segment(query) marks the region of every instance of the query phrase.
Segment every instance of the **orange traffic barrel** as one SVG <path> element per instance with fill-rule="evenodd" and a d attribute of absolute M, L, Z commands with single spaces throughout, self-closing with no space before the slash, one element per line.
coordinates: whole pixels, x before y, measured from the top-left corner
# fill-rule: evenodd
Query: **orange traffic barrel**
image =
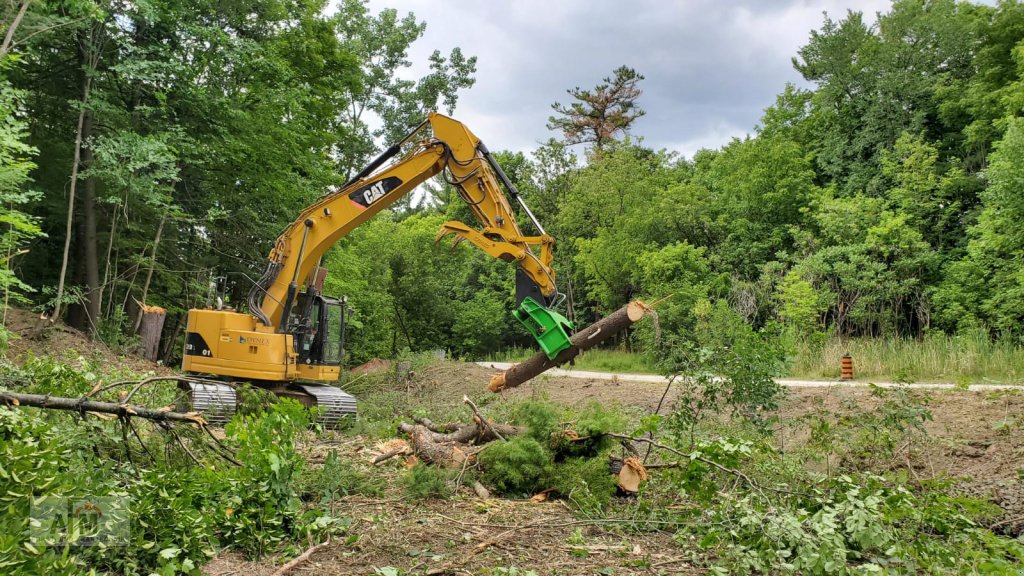
<path fill-rule="evenodd" d="M 848 354 L 846 354 L 841 357 L 841 381 L 850 381 L 854 379 L 853 366 L 853 358 Z"/>

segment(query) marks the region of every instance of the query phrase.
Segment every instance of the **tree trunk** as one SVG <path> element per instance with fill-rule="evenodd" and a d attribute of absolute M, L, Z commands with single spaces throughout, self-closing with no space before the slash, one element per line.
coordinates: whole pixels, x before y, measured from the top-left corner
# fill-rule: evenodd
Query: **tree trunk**
<path fill-rule="evenodd" d="M 80 164 L 84 126 L 91 85 L 91 77 L 85 75 L 83 81 L 82 107 L 79 114 L 74 147 L 74 152 L 69 190 L 65 239 L 54 310 L 50 317 L 51 321 L 58 319 L 61 313 L 61 301 L 63 297 L 73 228 L 76 189 Z"/>
<path fill-rule="evenodd" d="M 84 183 L 84 192 L 82 200 L 82 210 L 84 229 L 84 258 L 86 287 L 85 302 L 85 308 L 89 323 L 89 327 L 92 333 L 97 333 L 100 320 L 101 301 L 98 250 L 96 195 L 96 177 L 88 177 Z M 82 137 L 86 142 L 92 136 L 93 120 L 91 113 L 86 113 Z M 81 150 L 81 159 L 82 165 L 88 167 L 93 159 L 93 151 L 87 146 Z"/>
<path fill-rule="evenodd" d="M 135 405 L 60 397 L 47 395 L 16 393 L 0 390 L 0 404 L 15 406 L 22 406 L 71 411 L 83 413 L 88 412 L 138 417 L 156 421 L 168 421 L 189 422 L 195 424 L 205 424 L 205 420 L 196 412 L 183 413 L 160 409 L 156 409 Z"/>
<path fill-rule="evenodd" d="M 154 362 L 158 360 L 159 354 L 161 337 L 166 316 L 166 309 L 156 306 L 143 306 L 139 334 L 141 338 L 140 347 L 141 355 L 146 359 Z"/>
<path fill-rule="evenodd" d="M 103 302 L 107 287 L 114 283 L 113 277 L 111 273 L 112 263 L 113 248 L 120 212 L 120 205 L 114 208 L 111 222 L 107 248 L 106 249 L 104 271 L 102 281 L 99 290 L 99 300 Z M 110 304 L 116 295 L 111 287 L 107 306 L 106 315 L 109 317 L 112 312 Z M 114 275 L 116 275 L 116 267 L 114 267 Z"/>
<path fill-rule="evenodd" d="M 615 312 L 580 331 L 570 338 L 571 346 L 557 355 L 552 361 L 541 351 L 529 359 L 515 365 L 503 372 L 493 375 L 488 388 L 493 392 L 498 392 L 506 388 L 517 387 L 549 369 L 566 363 L 578 356 L 580 352 L 593 347 L 630 326 L 641 319 L 649 309 L 646 305 L 639 301 L 633 301 Z"/>
<path fill-rule="evenodd" d="M 31 0 L 23 0 L 20 9 L 12 22 L 7 29 L 2 45 L 0 45 L 0 59 L 3 59 L 9 52 L 13 43 L 14 34 L 20 24 L 26 13 Z"/>
<path fill-rule="evenodd" d="M 175 316 L 173 320 L 174 326 L 171 337 L 165 340 L 161 357 L 162 361 L 165 365 L 169 365 L 176 346 L 176 342 L 184 324 L 184 320 L 180 314 Z"/>
<path fill-rule="evenodd" d="M 145 305 L 155 266 L 157 250 L 159 245 L 167 216 L 166 210 L 161 218 L 156 232 L 150 256 L 150 264 L 143 288 L 140 302 L 145 308 Z M 140 310 L 134 327 L 137 332 L 143 318 L 144 310 Z"/>

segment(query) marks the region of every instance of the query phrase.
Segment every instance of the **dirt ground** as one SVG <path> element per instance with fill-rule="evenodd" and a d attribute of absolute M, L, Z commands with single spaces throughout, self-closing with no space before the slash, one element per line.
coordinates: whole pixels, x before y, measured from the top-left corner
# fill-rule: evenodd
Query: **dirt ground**
<path fill-rule="evenodd" d="M 332 544 L 299 568 L 295 574 L 387 574 L 389 567 L 401 569 L 401 574 L 527 574 L 528 569 L 539 575 L 626 574 L 682 574 L 699 572 L 687 562 L 684 552 L 673 543 L 671 526 L 660 532 L 627 533 L 613 523 L 581 520 L 559 501 L 538 503 L 497 499 L 481 500 L 466 489 L 451 500 L 411 504 L 403 501 L 396 486 L 382 499 L 351 497 L 334 504 L 334 513 L 355 519 L 352 532 L 360 535 L 357 542 Z M 1024 391 L 982 392 L 941 390 L 922 395 L 934 418 L 926 424 L 928 440 L 913 450 L 912 468 L 921 478 L 964 477 L 968 493 L 989 497 L 1004 507 L 1004 519 L 1024 516 L 1018 470 L 1024 461 Z M 639 414 L 652 412 L 666 391 L 664 385 L 652 383 L 543 377 L 532 383 L 505 392 L 483 410 L 493 410 L 498 403 L 538 394 L 558 403 L 577 406 L 595 401 Z M 404 391 L 439 405 L 459 406 L 463 394 L 480 394 L 494 370 L 471 364 L 443 363 L 420 371 Z M 778 412 L 783 419 L 797 418 L 821 407 L 842 413 L 851 403 L 870 410 L 878 402 L 866 388 L 833 387 L 790 389 Z M 273 573 L 280 561 L 247 562 L 236 554 L 225 554 L 208 563 L 203 570 L 212 576 Z M 353 458 L 372 459 L 371 440 L 349 437 L 332 447 Z M 802 441 L 797 432 L 779 429 L 780 442 L 791 445 Z M 670 410 L 678 391 L 669 389 L 662 411 Z M 567 543 L 578 529 L 586 545 L 578 546 Z M 309 446 L 314 461 L 330 447 Z M 997 424 L 1003 421 L 1015 423 L 1005 428 Z"/>
<path fill-rule="evenodd" d="M 681 548 L 674 545 L 671 525 L 660 531 L 630 533 L 613 521 L 580 518 L 559 501 L 536 502 L 495 499 L 481 500 L 466 488 L 451 500 L 410 503 L 403 500 L 401 487 L 391 485 L 383 498 L 348 497 L 332 503 L 332 514 L 354 520 L 349 534 L 358 535 L 356 541 L 343 537 L 318 552 L 292 574 L 493 574 L 497 575 L 668 574 L 696 573 Z M 1024 460 L 1024 388 L 1017 390 L 991 392 L 940 390 L 920 392 L 933 418 L 926 425 L 928 436 L 908 452 L 909 467 L 918 478 L 960 478 L 964 492 L 991 499 L 1003 508 L 1004 529 L 1019 533 L 1024 527 L 1024 495 L 1020 475 Z M 472 364 L 448 362 L 421 369 L 400 391 L 433 406 L 460 407 L 463 394 L 491 401 L 481 402 L 484 412 L 490 412 L 505 402 L 536 395 L 564 405 L 580 406 L 593 401 L 620 408 L 636 416 L 652 412 L 661 402 L 663 413 L 671 410 L 679 391 L 656 383 L 544 377 L 490 399 L 485 387 L 494 370 Z M 28 354 L 50 354 L 72 360 L 80 354 L 90 361 L 138 373 L 171 371 L 167 368 L 109 350 L 64 327 L 53 326 L 39 339 L 22 338 L 11 342 L 7 356 L 16 361 Z M 830 388 L 790 388 L 778 411 L 782 420 L 791 420 L 821 409 L 839 414 L 850 410 L 851 405 L 870 410 L 878 403 L 867 388 L 834 387 Z M 335 448 L 341 457 L 370 461 L 375 440 L 365 437 L 330 433 L 303 448 L 313 463 Z M 272 575 L 283 562 L 273 557 L 251 563 L 235 553 L 222 553 L 202 568 L 210 576 Z M 776 436 L 782 447 L 789 449 L 805 441 L 806 429 L 780 427 Z M 38 316 L 18 312 L 8 318 L 8 327 L 27 335 Z M 380 470 L 394 485 L 403 468 L 395 460 Z"/>

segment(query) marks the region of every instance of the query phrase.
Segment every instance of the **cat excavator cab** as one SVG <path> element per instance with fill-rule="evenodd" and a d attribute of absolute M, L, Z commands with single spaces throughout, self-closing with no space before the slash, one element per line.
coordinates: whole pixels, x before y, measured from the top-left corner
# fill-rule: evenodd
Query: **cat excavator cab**
<path fill-rule="evenodd" d="M 318 421 L 332 427 L 345 417 L 355 415 L 355 398 L 329 384 L 338 381 L 343 359 L 344 301 L 322 295 L 325 272 L 318 264 L 325 252 L 347 234 L 433 176 L 443 173 L 478 220 L 477 227 L 453 220 L 442 224 L 436 240 L 449 235 L 470 242 L 492 257 L 516 264 L 517 316 L 551 358 L 569 345 L 570 322 L 551 308 L 561 301 L 552 264 L 554 239 L 547 234 L 485 145 L 463 123 L 433 112 L 425 121 L 337 190 L 327 194 L 303 210 L 274 243 L 264 273 L 248 293 L 248 313 L 225 309 L 193 309 L 188 312 L 182 370 L 227 382 L 245 381 L 316 408 Z M 189 392 L 193 409 L 207 413 L 207 420 L 228 419 L 235 409 L 235 389 L 227 384 L 190 384 Z M 537 229 L 538 235 L 523 235 L 502 184 Z M 429 128 L 431 134 L 416 142 L 417 136 Z"/>

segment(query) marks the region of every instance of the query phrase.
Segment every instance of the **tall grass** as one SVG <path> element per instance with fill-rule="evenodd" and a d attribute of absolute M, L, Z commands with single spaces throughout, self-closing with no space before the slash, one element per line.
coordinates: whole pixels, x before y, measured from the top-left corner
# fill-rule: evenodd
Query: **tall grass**
<path fill-rule="evenodd" d="M 601 349 L 591 349 L 580 354 L 575 360 L 574 365 L 562 367 L 578 370 L 607 372 L 656 374 L 658 371 L 654 362 L 648 355 L 617 350 Z M 535 354 L 537 350 L 517 347 L 486 356 L 483 361 L 496 362 L 518 362 L 526 359 Z"/>
<path fill-rule="evenodd" d="M 892 337 L 870 338 L 833 338 L 821 343 L 802 341 L 791 344 L 789 378 L 836 380 L 840 375 L 840 357 L 848 353 L 853 357 L 855 377 L 857 381 L 946 382 L 964 385 L 979 383 L 1024 384 L 1024 347 L 1007 339 L 993 340 L 983 330 L 951 336 L 935 332 L 920 340 Z M 658 373 L 654 361 L 646 355 L 615 350 L 598 349 L 585 352 L 577 358 L 574 369 L 626 373 Z M 537 350 L 526 348 L 514 348 L 486 356 L 485 361 L 516 362 L 530 358 Z"/>
<path fill-rule="evenodd" d="M 840 375 L 840 357 L 847 353 L 853 357 L 855 378 L 860 381 L 949 382 L 964 385 L 975 383 L 1024 383 L 1024 347 L 1007 340 L 992 340 L 985 332 L 977 331 L 951 336 L 935 332 L 920 340 L 893 337 L 844 339 L 834 338 L 818 345 L 802 342 L 796 344 L 790 372 L 790 377 L 820 379 L 838 379 Z"/>

